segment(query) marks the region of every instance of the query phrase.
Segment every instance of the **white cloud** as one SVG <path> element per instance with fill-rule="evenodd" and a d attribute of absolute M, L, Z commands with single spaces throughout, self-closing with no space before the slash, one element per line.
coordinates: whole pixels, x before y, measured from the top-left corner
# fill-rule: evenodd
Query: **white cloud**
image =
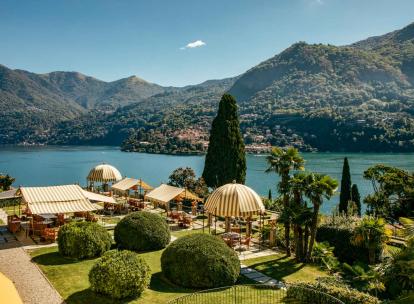
<path fill-rule="evenodd" d="M 196 40 L 196 41 L 188 43 L 186 46 L 179 48 L 182 50 L 184 50 L 190 48 L 194 48 L 201 47 L 207 44 L 201 40 Z"/>

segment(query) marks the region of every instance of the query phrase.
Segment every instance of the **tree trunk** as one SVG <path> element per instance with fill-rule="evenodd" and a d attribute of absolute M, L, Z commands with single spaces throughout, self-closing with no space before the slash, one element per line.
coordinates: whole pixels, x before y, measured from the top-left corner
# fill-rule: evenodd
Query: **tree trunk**
<path fill-rule="evenodd" d="M 290 223 L 286 223 L 284 224 L 285 230 L 285 236 L 286 250 L 286 254 L 289 258 L 291 256 L 290 243 Z"/>
<path fill-rule="evenodd" d="M 375 251 L 376 251 L 375 247 L 373 248 L 370 247 L 368 250 L 369 254 L 369 264 L 371 265 L 375 264 L 376 260 L 376 256 L 375 258 L 376 254 Z"/>
<path fill-rule="evenodd" d="M 304 249 L 303 242 L 303 230 L 301 226 L 299 225 L 298 224 L 297 231 L 297 236 L 296 253 L 296 257 L 297 261 L 302 261 L 303 259 L 303 247 Z"/>
<path fill-rule="evenodd" d="M 303 246 L 303 253 L 302 260 L 306 260 L 305 259 L 307 256 L 308 249 L 309 233 L 309 227 L 307 224 L 305 227 L 304 237 Z"/>
<path fill-rule="evenodd" d="M 308 262 L 310 261 L 314 244 L 316 236 L 317 226 L 318 217 L 319 211 L 319 203 L 314 203 L 314 208 L 312 220 L 311 225 L 311 230 L 309 246 L 307 254 L 306 259 Z"/>

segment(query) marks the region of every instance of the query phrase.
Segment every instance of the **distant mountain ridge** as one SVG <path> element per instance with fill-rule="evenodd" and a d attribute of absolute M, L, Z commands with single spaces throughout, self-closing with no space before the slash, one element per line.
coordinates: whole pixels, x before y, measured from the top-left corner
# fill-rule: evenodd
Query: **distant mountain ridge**
<path fill-rule="evenodd" d="M 158 153 L 185 153 L 201 149 L 202 141 L 194 142 L 181 134 L 185 129 L 197 134 L 207 134 L 221 95 L 227 91 L 234 95 L 239 102 L 242 128 L 246 141 L 254 144 L 293 145 L 304 150 L 314 148 L 324 151 L 414 151 L 414 22 L 403 29 L 354 43 L 348 46 L 296 43 L 282 52 L 250 69 L 238 77 L 219 80 L 209 80 L 203 83 L 180 88 L 159 86 L 136 77 L 130 77 L 111 82 L 106 82 L 75 72 L 54 72 L 46 74 L 36 74 L 19 70 L 12 70 L 0 65 L 0 102 L 2 114 L 0 121 L 0 143 L 91 144 L 124 144 L 125 150 L 142 151 Z"/>

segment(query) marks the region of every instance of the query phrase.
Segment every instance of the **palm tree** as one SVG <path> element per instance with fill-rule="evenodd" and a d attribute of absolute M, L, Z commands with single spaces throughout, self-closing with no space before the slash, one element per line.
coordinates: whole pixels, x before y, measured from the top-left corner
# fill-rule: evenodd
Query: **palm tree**
<path fill-rule="evenodd" d="M 386 228 L 384 219 L 367 216 L 362 219 L 358 226 L 354 228 L 353 243 L 355 244 L 367 248 L 369 253 L 369 263 L 374 264 L 376 260 L 376 251 L 383 248 L 386 242 L 391 234 L 390 230 Z"/>
<path fill-rule="evenodd" d="M 289 188 L 290 172 L 293 170 L 304 170 L 304 159 L 300 155 L 298 150 L 292 147 L 285 149 L 277 147 L 273 147 L 270 155 L 266 158 L 269 165 L 265 172 L 274 172 L 280 176 L 281 180 L 278 185 L 279 192 L 283 195 L 283 204 L 286 209 L 289 207 Z M 286 252 L 287 256 L 291 256 L 290 247 L 290 222 L 288 219 L 284 224 L 285 228 L 285 232 Z"/>
<path fill-rule="evenodd" d="M 311 225 L 310 230 L 310 237 L 309 246 L 307 252 L 306 260 L 310 261 L 311 256 L 313 248 L 315 242 L 318 220 L 319 210 L 324 198 L 329 199 L 333 196 L 338 186 L 338 182 L 334 179 L 327 175 L 314 173 L 309 173 L 306 178 L 304 189 L 304 193 L 309 199 L 313 205 L 313 212 Z"/>
<path fill-rule="evenodd" d="M 309 227 L 311 222 L 312 216 L 312 209 L 308 207 L 306 202 L 303 198 L 303 193 L 306 186 L 306 181 L 307 173 L 298 173 L 289 181 L 290 193 L 291 191 L 292 200 L 290 208 L 290 217 L 294 228 L 295 248 L 295 254 L 297 261 L 304 261 L 307 251 L 308 245 Z"/>

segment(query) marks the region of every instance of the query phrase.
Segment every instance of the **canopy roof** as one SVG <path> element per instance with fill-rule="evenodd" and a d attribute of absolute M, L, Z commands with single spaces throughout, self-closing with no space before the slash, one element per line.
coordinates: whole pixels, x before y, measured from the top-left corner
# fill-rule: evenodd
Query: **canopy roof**
<path fill-rule="evenodd" d="M 0 200 L 5 200 L 17 198 L 20 197 L 17 194 L 17 190 L 19 189 L 11 189 L 6 191 L 0 192 Z"/>
<path fill-rule="evenodd" d="M 107 182 L 111 182 L 118 181 L 122 179 L 121 173 L 114 167 L 110 165 L 106 164 L 101 164 L 91 169 L 87 177 L 88 182 L 89 181 L 100 182 L 106 183 Z"/>
<path fill-rule="evenodd" d="M 113 197 L 111 197 L 95 193 L 87 191 L 82 189 L 82 191 L 85 197 L 91 201 L 98 202 L 102 202 L 115 204 L 116 202 Z"/>
<path fill-rule="evenodd" d="M 126 177 L 112 186 L 112 188 L 116 190 L 125 191 L 131 189 L 135 187 L 141 188 L 144 190 L 151 190 L 154 188 L 152 187 L 140 179 L 135 179 Z"/>
<path fill-rule="evenodd" d="M 202 199 L 198 197 L 198 196 L 194 194 L 190 191 L 186 189 L 184 189 L 184 191 L 179 195 L 179 199 L 183 200 L 184 199 L 196 201 L 202 201 Z"/>
<path fill-rule="evenodd" d="M 85 211 L 92 211 L 97 209 L 89 200 L 85 195 L 82 188 L 78 185 L 63 185 L 59 186 L 39 187 L 21 187 L 20 190 L 24 203 L 26 203 L 29 210 L 34 214 L 67 213 Z"/>
<path fill-rule="evenodd" d="M 265 208 L 261 199 L 255 191 L 248 187 L 242 184 L 230 183 L 217 188 L 208 198 L 204 206 L 206 211 L 211 214 L 228 217 L 230 216 L 243 217 L 263 212 Z"/>
<path fill-rule="evenodd" d="M 198 200 L 202 200 L 194 194 L 190 192 L 191 191 L 185 189 L 172 186 L 165 184 L 161 184 L 160 186 L 154 189 L 145 196 L 146 199 L 155 201 L 160 203 L 165 204 L 174 199 L 183 199 Z"/>

